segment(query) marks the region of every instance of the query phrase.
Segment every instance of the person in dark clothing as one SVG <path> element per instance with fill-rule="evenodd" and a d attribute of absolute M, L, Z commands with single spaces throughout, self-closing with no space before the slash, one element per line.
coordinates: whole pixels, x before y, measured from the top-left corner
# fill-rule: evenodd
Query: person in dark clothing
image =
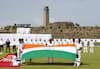
<path fill-rule="evenodd" d="M 6 52 L 8 53 L 9 52 L 10 54 L 10 41 L 11 40 L 7 39 L 6 44 Z M 9 50 L 9 51 L 8 52 L 8 50 Z"/>
<path fill-rule="evenodd" d="M 17 51 L 16 48 L 16 41 L 17 40 L 13 39 L 12 44 L 13 44 L 12 48 L 14 53 Z"/>
<path fill-rule="evenodd" d="M 2 54 L 4 49 L 3 44 L 4 46 L 3 39 L 0 39 L 0 54 Z"/>

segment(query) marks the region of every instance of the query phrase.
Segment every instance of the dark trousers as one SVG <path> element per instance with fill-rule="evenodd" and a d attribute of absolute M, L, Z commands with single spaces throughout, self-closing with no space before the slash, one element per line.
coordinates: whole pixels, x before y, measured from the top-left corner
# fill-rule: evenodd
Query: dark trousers
<path fill-rule="evenodd" d="M 3 45 L 0 45 L 0 52 L 3 52 Z"/>
<path fill-rule="evenodd" d="M 12 49 L 13 47 L 13 52 L 16 52 L 16 45 L 13 45 Z"/>
<path fill-rule="evenodd" d="M 0 52 L 2 52 L 1 49 L 1 44 L 0 47 Z"/>
<path fill-rule="evenodd" d="M 7 46 L 6 49 L 6 53 L 10 53 L 10 46 Z"/>

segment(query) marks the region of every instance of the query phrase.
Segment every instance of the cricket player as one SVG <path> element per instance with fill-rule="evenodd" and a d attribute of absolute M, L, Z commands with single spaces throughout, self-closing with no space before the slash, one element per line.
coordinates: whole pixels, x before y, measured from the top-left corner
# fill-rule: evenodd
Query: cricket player
<path fill-rule="evenodd" d="M 62 39 L 62 44 L 67 44 L 66 40 L 64 39 Z"/>
<path fill-rule="evenodd" d="M 66 43 L 68 44 L 72 44 L 71 41 L 71 39 L 66 39 Z"/>
<path fill-rule="evenodd" d="M 32 41 L 34 42 L 32 43 L 37 45 L 38 43 L 37 39 L 35 39 Z"/>
<path fill-rule="evenodd" d="M 24 43 L 23 39 L 19 39 L 19 42 L 17 54 L 17 59 L 20 60 L 21 60 L 23 49 Z"/>
<path fill-rule="evenodd" d="M 89 43 L 90 49 L 90 53 L 94 53 L 94 41 L 92 39 Z"/>
<path fill-rule="evenodd" d="M 25 44 L 29 44 L 27 37 L 25 40 L 24 38 L 24 42 Z"/>
<path fill-rule="evenodd" d="M 15 39 L 14 38 L 11 42 L 14 54 L 16 52 L 16 48 L 17 44 Z"/>
<path fill-rule="evenodd" d="M 81 53 L 82 47 L 81 40 L 79 38 L 78 40 L 75 44 L 76 46 L 77 56 L 75 57 L 77 57 L 75 62 L 74 65 L 75 67 L 75 64 L 78 68 L 80 66 L 81 62 Z M 73 39 L 73 42 L 75 42 L 75 39 Z"/>
<path fill-rule="evenodd" d="M 58 44 L 61 45 L 62 43 L 61 39 L 58 39 Z"/>
<path fill-rule="evenodd" d="M 46 41 L 43 39 L 41 39 L 41 45 L 46 45 Z"/>
<path fill-rule="evenodd" d="M 54 41 L 54 45 L 60 45 L 58 43 L 58 39 L 54 39 L 53 43 Z"/>
<path fill-rule="evenodd" d="M 86 40 L 85 39 L 84 43 L 83 47 L 84 45 L 84 50 L 83 51 L 84 53 L 88 53 L 88 41 Z"/>
<path fill-rule="evenodd" d="M 6 42 L 6 52 L 8 52 L 8 49 L 10 54 L 10 43 L 11 43 L 9 39 L 7 39 Z"/>
<path fill-rule="evenodd" d="M 38 45 L 42 45 L 42 39 L 38 39 Z"/>

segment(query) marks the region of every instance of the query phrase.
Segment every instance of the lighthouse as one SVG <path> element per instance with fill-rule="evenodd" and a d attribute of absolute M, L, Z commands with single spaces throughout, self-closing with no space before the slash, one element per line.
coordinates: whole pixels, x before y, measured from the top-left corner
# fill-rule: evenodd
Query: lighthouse
<path fill-rule="evenodd" d="M 47 5 L 43 10 L 43 25 L 44 27 L 48 26 L 49 22 L 49 9 Z"/>

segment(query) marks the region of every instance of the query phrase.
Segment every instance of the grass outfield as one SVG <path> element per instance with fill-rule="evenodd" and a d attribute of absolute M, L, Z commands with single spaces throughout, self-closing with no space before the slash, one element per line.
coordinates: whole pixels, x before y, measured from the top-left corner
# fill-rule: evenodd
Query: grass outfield
<path fill-rule="evenodd" d="M 29 65 L 29 61 L 28 59 L 27 64 L 26 64 L 21 65 L 21 67 L 16 69 L 98 69 L 100 68 L 100 47 L 95 47 L 95 48 L 94 52 L 95 50 L 94 54 L 89 53 L 87 54 L 82 53 L 82 64 L 79 68 L 75 67 L 74 68 L 72 62 L 73 64 L 73 62 L 69 60 L 63 59 L 55 59 L 55 63 L 53 64 L 47 64 L 47 58 L 36 58 L 32 59 L 32 63 L 30 64 Z M 1 69 L 8 69 L 6 68 L 0 68 Z M 2 56 L 0 56 L 1 57 L 5 55 L 4 53 Z M 13 69 L 12 67 L 11 69 Z M 13 68 L 15 69 L 17 68 Z"/>

